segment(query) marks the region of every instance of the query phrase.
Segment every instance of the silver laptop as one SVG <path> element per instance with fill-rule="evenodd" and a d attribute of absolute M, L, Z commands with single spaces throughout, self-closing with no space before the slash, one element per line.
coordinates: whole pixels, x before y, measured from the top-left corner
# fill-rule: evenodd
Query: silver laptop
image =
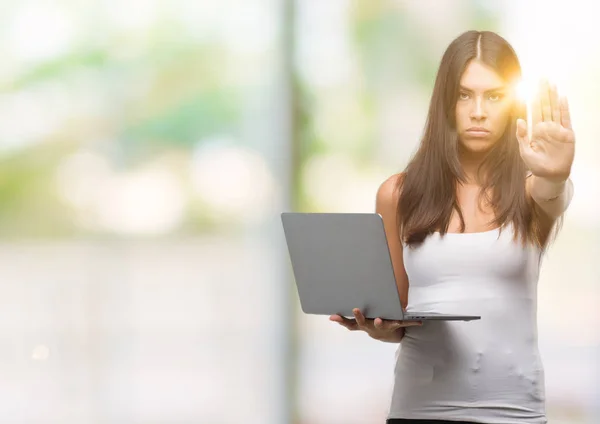
<path fill-rule="evenodd" d="M 367 318 L 377 318 L 396 320 L 453 320 L 466 321 L 480 319 L 480 316 L 466 315 L 453 315 L 434 312 L 406 312 L 402 310 L 381 214 L 373 213 L 301 213 L 283 212 L 281 216 L 284 232 L 302 310 L 308 314 L 353 316 L 353 308 L 359 308 Z"/>

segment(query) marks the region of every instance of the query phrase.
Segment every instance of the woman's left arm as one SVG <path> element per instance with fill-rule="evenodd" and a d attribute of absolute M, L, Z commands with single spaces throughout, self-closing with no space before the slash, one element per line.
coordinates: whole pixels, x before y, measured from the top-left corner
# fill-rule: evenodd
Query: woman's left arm
<path fill-rule="evenodd" d="M 574 186 L 572 181 L 569 177 L 567 180 L 557 182 L 545 178 L 532 175 L 527 182 L 527 191 L 537 205 L 548 217 L 557 218 L 565 212 L 570 203 L 574 193 Z"/>
<path fill-rule="evenodd" d="M 564 213 L 571 201 L 574 191 L 573 183 L 570 178 L 571 168 L 574 160 L 575 142 L 575 136 L 572 126 L 568 104 L 566 97 L 559 97 L 556 86 L 543 79 L 538 94 L 532 103 L 532 111 L 531 134 L 528 134 L 527 123 L 520 118 L 517 122 L 517 139 L 519 143 L 521 156 L 532 174 L 527 180 L 526 190 L 540 209 L 549 217 L 556 218 Z"/>

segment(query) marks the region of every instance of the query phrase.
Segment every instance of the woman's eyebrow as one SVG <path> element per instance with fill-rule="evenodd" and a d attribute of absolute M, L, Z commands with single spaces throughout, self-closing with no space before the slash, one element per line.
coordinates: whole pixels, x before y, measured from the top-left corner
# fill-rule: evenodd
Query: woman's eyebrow
<path fill-rule="evenodd" d="M 506 90 L 506 86 L 498 86 L 500 87 L 496 87 L 486 90 L 485 93 L 488 93 L 502 91 Z M 473 89 L 460 85 L 460 89 L 463 91 L 470 93 L 473 93 L 474 91 Z"/>

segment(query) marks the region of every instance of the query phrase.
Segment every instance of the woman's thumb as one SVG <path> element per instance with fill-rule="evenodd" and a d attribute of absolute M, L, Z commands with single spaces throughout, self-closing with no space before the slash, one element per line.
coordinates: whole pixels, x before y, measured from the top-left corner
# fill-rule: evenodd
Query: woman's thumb
<path fill-rule="evenodd" d="M 519 139 L 520 142 L 523 139 L 527 136 L 527 124 L 525 120 L 519 118 L 518 120 L 517 118 L 517 124 L 516 135 Z"/>

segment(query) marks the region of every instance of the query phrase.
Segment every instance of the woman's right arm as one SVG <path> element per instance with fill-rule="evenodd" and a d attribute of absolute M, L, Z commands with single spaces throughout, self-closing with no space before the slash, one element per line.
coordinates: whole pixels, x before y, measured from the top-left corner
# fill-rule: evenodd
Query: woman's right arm
<path fill-rule="evenodd" d="M 376 212 L 380 214 L 383 219 L 385 232 L 388 243 L 398 291 L 402 308 L 405 309 L 408 302 L 408 291 L 409 283 L 403 260 L 403 249 L 397 224 L 398 220 L 398 212 L 397 207 L 399 198 L 398 185 L 403 174 L 396 174 L 389 178 L 379 187 L 376 198 Z"/>
<path fill-rule="evenodd" d="M 377 192 L 376 199 L 376 212 L 382 216 L 386 236 L 389 248 L 400 300 L 400 306 L 405 310 L 408 300 L 408 277 L 404 267 L 402 249 L 397 223 L 397 207 L 399 194 L 397 188 L 401 174 L 396 174 L 382 183 Z M 337 322 L 350 330 L 361 330 L 367 332 L 372 338 L 383 341 L 396 343 L 400 342 L 404 335 L 404 328 L 408 326 L 421 325 L 421 321 L 399 321 L 383 320 L 379 318 L 374 319 L 366 319 L 359 310 L 355 308 L 354 313 L 355 319 L 350 319 L 337 315 L 330 316 L 331 320 Z"/>

